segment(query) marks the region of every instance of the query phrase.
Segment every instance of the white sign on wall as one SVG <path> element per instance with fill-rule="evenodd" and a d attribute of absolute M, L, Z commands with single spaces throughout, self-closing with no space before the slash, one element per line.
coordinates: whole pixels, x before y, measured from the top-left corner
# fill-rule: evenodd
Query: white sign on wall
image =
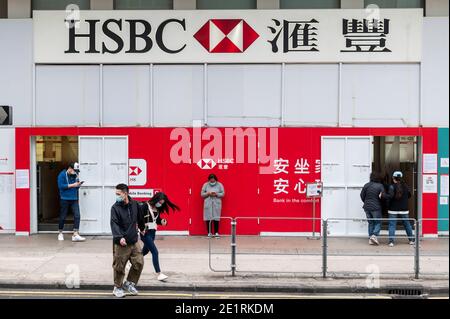
<path fill-rule="evenodd" d="M 433 153 L 429 154 L 423 154 L 423 173 L 430 174 L 437 173 L 437 154 L 431 154 Z"/>
<path fill-rule="evenodd" d="M 147 182 L 147 163 L 145 159 L 129 159 L 129 182 L 130 186 L 144 186 Z"/>
<path fill-rule="evenodd" d="M 423 177 L 423 193 L 437 193 L 437 175 L 433 174 L 434 175 L 428 175 L 424 174 Z"/>
<path fill-rule="evenodd" d="M 242 63 L 319 62 L 417 62 L 421 61 L 422 9 L 383 9 L 376 12 L 359 9 L 331 10 L 201 10 L 107 11 L 92 10 L 69 13 L 62 11 L 33 11 L 35 63 Z"/>

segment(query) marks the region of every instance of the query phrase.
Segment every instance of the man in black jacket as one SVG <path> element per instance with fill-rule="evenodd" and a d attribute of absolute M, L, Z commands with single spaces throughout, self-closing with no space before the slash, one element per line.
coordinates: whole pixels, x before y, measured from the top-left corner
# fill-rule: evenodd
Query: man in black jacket
<path fill-rule="evenodd" d="M 381 198 L 382 194 L 385 190 L 383 184 L 381 184 L 381 176 L 376 173 L 371 173 L 370 178 L 370 183 L 365 184 L 360 194 L 361 199 L 364 203 L 363 208 L 365 212 L 368 219 L 369 245 L 380 245 L 377 238 L 381 230 L 382 207 Z"/>
<path fill-rule="evenodd" d="M 138 202 L 133 200 L 128 194 L 129 192 L 128 186 L 124 184 L 120 184 L 116 186 L 116 202 L 111 209 L 111 228 L 114 246 L 113 253 L 114 287 L 113 294 L 120 298 L 125 296 L 124 289 L 133 295 L 137 295 L 138 291 L 135 287 L 140 277 L 144 265 L 144 261 L 141 248 L 138 242 L 139 238 L 138 233 L 138 228 L 143 232 L 145 228 L 145 224 L 142 212 Z M 129 260 L 131 264 L 131 267 L 126 281 L 124 282 L 126 264 Z"/>

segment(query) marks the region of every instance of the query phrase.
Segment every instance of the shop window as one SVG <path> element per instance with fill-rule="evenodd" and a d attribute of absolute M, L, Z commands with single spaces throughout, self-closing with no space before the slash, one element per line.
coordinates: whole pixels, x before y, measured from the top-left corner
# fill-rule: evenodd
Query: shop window
<path fill-rule="evenodd" d="M 256 0 L 197 0 L 197 9 L 256 9 Z"/>
<path fill-rule="evenodd" d="M 319 1 L 315 0 L 280 0 L 280 9 L 339 9 L 340 7 L 340 0 L 323 0 Z"/>
<path fill-rule="evenodd" d="M 78 6 L 80 10 L 89 10 L 90 8 L 90 0 L 33 0 L 32 3 L 32 10 L 65 10 L 68 5 L 73 4 Z"/>
<path fill-rule="evenodd" d="M 114 9 L 119 10 L 169 10 L 173 9 L 173 0 L 114 0 Z"/>
<path fill-rule="evenodd" d="M 366 7 L 371 4 L 376 5 L 380 8 L 424 8 L 424 0 L 365 0 L 364 3 L 365 7 Z"/>

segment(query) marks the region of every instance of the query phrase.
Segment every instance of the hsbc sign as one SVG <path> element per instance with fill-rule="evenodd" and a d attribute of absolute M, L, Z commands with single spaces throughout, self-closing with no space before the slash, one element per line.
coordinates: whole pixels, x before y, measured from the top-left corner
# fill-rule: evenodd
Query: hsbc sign
<path fill-rule="evenodd" d="M 421 58 L 421 41 L 422 13 L 421 9 L 381 10 L 376 13 L 353 9 L 349 10 L 256 10 L 230 11 L 226 10 L 210 11 L 160 11 L 81 11 L 69 14 L 64 11 L 35 11 L 33 15 L 34 25 L 35 63 L 269 63 L 292 62 L 419 62 Z"/>

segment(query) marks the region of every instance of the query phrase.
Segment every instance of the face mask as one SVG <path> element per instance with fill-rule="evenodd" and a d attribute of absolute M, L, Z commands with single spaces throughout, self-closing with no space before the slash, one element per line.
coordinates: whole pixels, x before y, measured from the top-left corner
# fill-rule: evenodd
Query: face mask
<path fill-rule="evenodd" d="M 159 202 L 157 202 L 155 205 L 156 208 L 159 208 L 163 205 Z"/>
<path fill-rule="evenodd" d="M 123 197 L 119 195 L 117 195 L 116 198 L 116 202 L 120 203 L 124 201 Z"/>
<path fill-rule="evenodd" d="M 211 187 L 212 186 L 216 185 L 217 182 L 210 182 Z"/>

